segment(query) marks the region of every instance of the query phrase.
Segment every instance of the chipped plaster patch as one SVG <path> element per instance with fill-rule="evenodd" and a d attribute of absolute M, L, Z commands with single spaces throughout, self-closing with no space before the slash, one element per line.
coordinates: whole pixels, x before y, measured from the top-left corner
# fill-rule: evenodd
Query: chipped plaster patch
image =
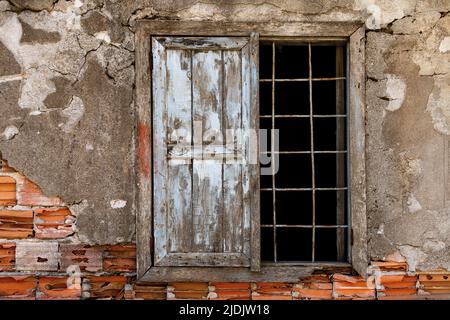
<path fill-rule="evenodd" d="M 90 151 L 94 150 L 94 145 L 93 147 L 92 143 L 86 143 L 85 147 L 86 151 Z"/>
<path fill-rule="evenodd" d="M 426 254 L 424 253 L 418 248 L 408 245 L 400 245 L 399 248 L 401 255 L 406 259 L 409 271 L 414 272 L 416 271 L 416 267 L 422 263 L 426 258 Z"/>
<path fill-rule="evenodd" d="M 20 14 L 20 21 L 18 15 L 10 13 L 2 18 L 0 25 L 0 41 L 12 54 L 23 70 L 23 76 L 18 104 L 21 109 L 30 109 L 33 111 L 46 109 L 44 102 L 46 98 L 49 94 L 54 93 L 56 89 L 52 79 L 62 73 L 74 77 L 78 72 L 79 67 L 84 61 L 84 55 L 85 51 L 76 44 L 76 36 L 66 27 L 66 19 L 71 15 L 60 12 L 55 12 L 51 14 L 44 12 L 37 14 L 33 14 L 29 12 L 25 12 Z M 32 27 L 41 29 L 50 32 L 58 32 L 61 36 L 62 40 L 54 43 L 42 43 L 37 44 L 21 43 L 23 32 L 21 21 L 23 21 Z"/>
<path fill-rule="evenodd" d="M 7 127 L 6 127 L 2 134 L 4 136 L 5 140 L 10 140 L 16 136 L 19 132 L 19 130 L 16 126 L 12 125 Z"/>
<path fill-rule="evenodd" d="M 81 8 L 83 6 L 83 2 L 80 0 L 75 0 L 74 5 L 75 8 Z"/>
<path fill-rule="evenodd" d="M 367 12 L 368 16 L 366 20 L 366 27 L 369 29 L 374 30 L 382 28 L 386 26 L 395 20 L 400 19 L 414 12 L 416 1 L 408 0 L 399 0 L 395 1 L 387 0 L 355 0 L 353 6 L 355 10 L 364 10 Z"/>
<path fill-rule="evenodd" d="M 428 100 L 426 111 L 430 113 L 432 118 L 432 122 L 435 130 L 440 133 L 446 135 L 450 135 L 450 81 L 449 76 L 436 78 L 435 83 L 433 90 L 430 94 Z"/>
<path fill-rule="evenodd" d="M 412 193 L 408 196 L 407 204 L 408 208 L 408 209 L 410 213 L 414 213 L 419 211 L 423 208 L 422 207 L 419 202 Z"/>
<path fill-rule="evenodd" d="M 103 41 L 109 44 L 110 42 L 111 44 L 111 39 L 107 31 L 103 31 L 99 32 L 96 32 L 94 36 L 99 40 Z"/>
<path fill-rule="evenodd" d="M 424 250 L 428 252 L 434 252 L 443 250 L 446 246 L 444 242 L 436 240 L 426 240 L 423 246 Z"/>
<path fill-rule="evenodd" d="M 116 200 L 111 200 L 110 203 L 111 208 L 116 209 L 124 208 L 127 204 L 127 201 L 119 199 L 114 199 Z"/>
<path fill-rule="evenodd" d="M 83 102 L 80 97 L 74 96 L 73 97 L 71 101 L 67 107 L 61 111 L 61 114 L 68 119 L 65 124 L 60 125 L 61 128 L 64 132 L 69 133 L 73 131 L 75 127 L 84 115 L 85 109 Z"/>
<path fill-rule="evenodd" d="M 377 234 L 382 235 L 384 234 L 384 230 L 385 226 L 382 222 L 382 224 L 380 224 L 378 230 L 377 229 Z"/>
<path fill-rule="evenodd" d="M 442 53 L 446 53 L 446 52 L 450 51 L 450 37 L 445 37 L 441 42 L 439 47 L 439 51 Z"/>
<path fill-rule="evenodd" d="M 393 75 L 387 75 L 386 90 L 385 94 L 380 98 L 384 98 L 389 101 L 385 109 L 389 111 L 395 111 L 399 109 L 402 105 L 404 101 L 405 97 L 406 89 L 406 85 L 404 81 L 400 78 Z"/>

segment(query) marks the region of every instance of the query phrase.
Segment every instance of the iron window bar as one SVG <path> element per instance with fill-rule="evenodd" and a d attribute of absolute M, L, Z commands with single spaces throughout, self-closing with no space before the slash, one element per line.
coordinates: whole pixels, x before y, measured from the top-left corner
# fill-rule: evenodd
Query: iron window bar
<path fill-rule="evenodd" d="M 317 264 L 316 257 L 316 229 L 328 229 L 345 230 L 349 230 L 350 227 L 348 223 L 341 223 L 326 225 L 320 224 L 316 224 L 316 191 L 348 191 L 347 183 L 341 187 L 337 181 L 337 187 L 316 187 L 316 181 L 315 154 L 340 154 L 347 155 L 347 150 L 314 150 L 314 118 L 347 118 L 347 114 L 314 114 L 312 89 L 314 81 L 334 81 L 338 83 L 348 78 L 342 76 L 319 78 L 314 78 L 312 72 L 312 44 L 308 42 L 308 61 L 309 73 L 307 78 L 279 79 L 275 77 L 276 49 L 276 42 L 272 40 L 272 70 L 271 79 L 260 79 L 260 82 L 271 82 L 271 94 L 272 98 L 270 115 L 259 115 L 260 118 L 271 118 L 271 129 L 276 129 L 275 124 L 275 118 L 308 118 L 310 127 L 310 150 L 303 150 L 279 151 L 274 149 L 274 135 L 271 135 L 271 147 L 270 151 L 259 152 L 262 154 L 309 154 L 311 161 L 311 188 L 284 188 L 276 187 L 275 166 L 272 164 L 271 188 L 261 188 L 260 191 L 272 192 L 272 224 L 262 224 L 261 228 L 273 228 L 273 258 L 271 263 L 277 264 L 279 262 L 277 246 L 277 228 L 300 228 L 312 230 L 311 253 L 311 260 L 298 262 L 287 262 L 288 264 L 305 263 Z M 287 191 L 311 191 L 312 195 L 312 224 L 277 224 L 276 196 L 276 192 L 284 192 Z M 275 87 L 275 82 L 308 82 L 309 92 L 309 114 L 300 114 L 284 115 L 276 114 Z M 336 132 L 336 147 L 340 142 L 338 140 L 344 132 Z M 339 241 L 339 237 L 336 233 L 337 247 Z M 336 167 L 341 159 L 336 158 Z M 340 97 L 336 101 L 336 106 L 344 101 L 337 102 Z M 339 258 L 339 250 L 337 250 L 337 258 Z M 335 178 L 338 179 L 339 172 Z M 337 95 L 338 89 L 335 90 Z"/>
<path fill-rule="evenodd" d="M 280 82 L 309 82 L 310 80 L 313 81 L 331 81 L 342 80 L 346 80 L 346 77 L 330 77 L 328 78 L 311 78 L 313 79 L 306 78 L 302 78 L 282 79 L 261 79 L 258 81 L 263 82 L 273 82 L 271 81 Z"/>

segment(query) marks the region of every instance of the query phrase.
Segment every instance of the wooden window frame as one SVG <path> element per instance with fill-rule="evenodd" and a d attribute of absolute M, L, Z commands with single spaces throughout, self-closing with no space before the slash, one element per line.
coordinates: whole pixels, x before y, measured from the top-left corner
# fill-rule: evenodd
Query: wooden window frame
<path fill-rule="evenodd" d="M 136 110 L 136 175 L 137 179 L 136 198 L 136 207 L 137 279 L 144 282 L 191 281 L 280 281 L 295 282 L 318 271 L 327 272 L 350 272 L 352 269 L 365 277 L 368 263 L 367 244 L 366 191 L 365 152 L 365 28 L 361 22 L 309 22 L 243 23 L 222 22 L 141 20 L 137 22 L 135 38 L 136 46 L 136 88 L 135 92 Z M 323 41 L 328 40 L 345 40 L 348 44 L 348 71 L 347 88 L 349 148 L 349 174 L 351 231 L 351 263 L 320 264 L 316 263 L 292 266 L 263 265 L 258 272 L 249 268 L 231 267 L 152 267 L 152 244 L 153 240 L 152 229 L 153 220 L 152 209 L 152 142 L 151 37 L 156 36 L 249 36 L 254 32 L 259 34 L 260 39 Z"/>

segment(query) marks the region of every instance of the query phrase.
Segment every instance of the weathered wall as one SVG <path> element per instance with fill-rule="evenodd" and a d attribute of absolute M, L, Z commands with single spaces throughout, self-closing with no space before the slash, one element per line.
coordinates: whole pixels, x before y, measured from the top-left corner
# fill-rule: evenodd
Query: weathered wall
<path fill-rule="evenodd" d="M 134 39 L 133 28 L 136 18 L 228 21 L 363 21 L 367 28 L 367 166 L 369 241 L 370 255 L 373 260 L 383 259 L 394 253 L 399 253 L 407 260 L 410 269 L 450 269 L 450 193 L 448 189 L 446 155 L 450 125 L 450 0 L 350 0 L 318 1 L 296 0 L 215 1 L 205 2 L 190 0 L 170 1 L 58 0 L 0 0 L 0 151 L 10 165 L 40 186 L 46 195 L 60 197 L 76 216 L 76 233 L 71 241 L 95 244 L 110 244 L 133 241 L 135 231 L 134 218 L 134 107 L 133 100 L 134 68 Z"/>

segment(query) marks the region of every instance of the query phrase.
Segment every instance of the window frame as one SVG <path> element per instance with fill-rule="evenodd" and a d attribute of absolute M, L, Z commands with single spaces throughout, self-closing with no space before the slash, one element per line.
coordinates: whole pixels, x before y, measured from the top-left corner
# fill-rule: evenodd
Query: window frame
<path fill-rule="evenodd" d="M 354 270 L 365 277 L 368 263 L 367 246 L 366 189 L 365 158 L 365 28 L 361 22 L 296 22 L 258 23 L 197 21 L 176 21 L 138 20 L 136 27 L 135 39 L 136 47 L 136 88 L 135 92 L 136 114 L 135 120 L 136 130 L 135 134 L 136 182 L 135 198 L 137 259 L 137 281 L 268 281 L 296 281 L 317 271 L 330 272 L 348 272 Z M 152 136 L 151 37 L 158 36 L 249 36 L 253 33 L 258 33 L 261 40 L 301 40 L 305 41 L 346 40 L 348 49 L 347 84 L 348 136 L 349 158 L 348 168 L 349 174 L 351 240 L 351 263 L 335 263 L 329 264 L 315 263 L 293 266 L 264 265 L 260 268 L 204 267 L 152 267 L 153 220 L 152 203 Z"/>

